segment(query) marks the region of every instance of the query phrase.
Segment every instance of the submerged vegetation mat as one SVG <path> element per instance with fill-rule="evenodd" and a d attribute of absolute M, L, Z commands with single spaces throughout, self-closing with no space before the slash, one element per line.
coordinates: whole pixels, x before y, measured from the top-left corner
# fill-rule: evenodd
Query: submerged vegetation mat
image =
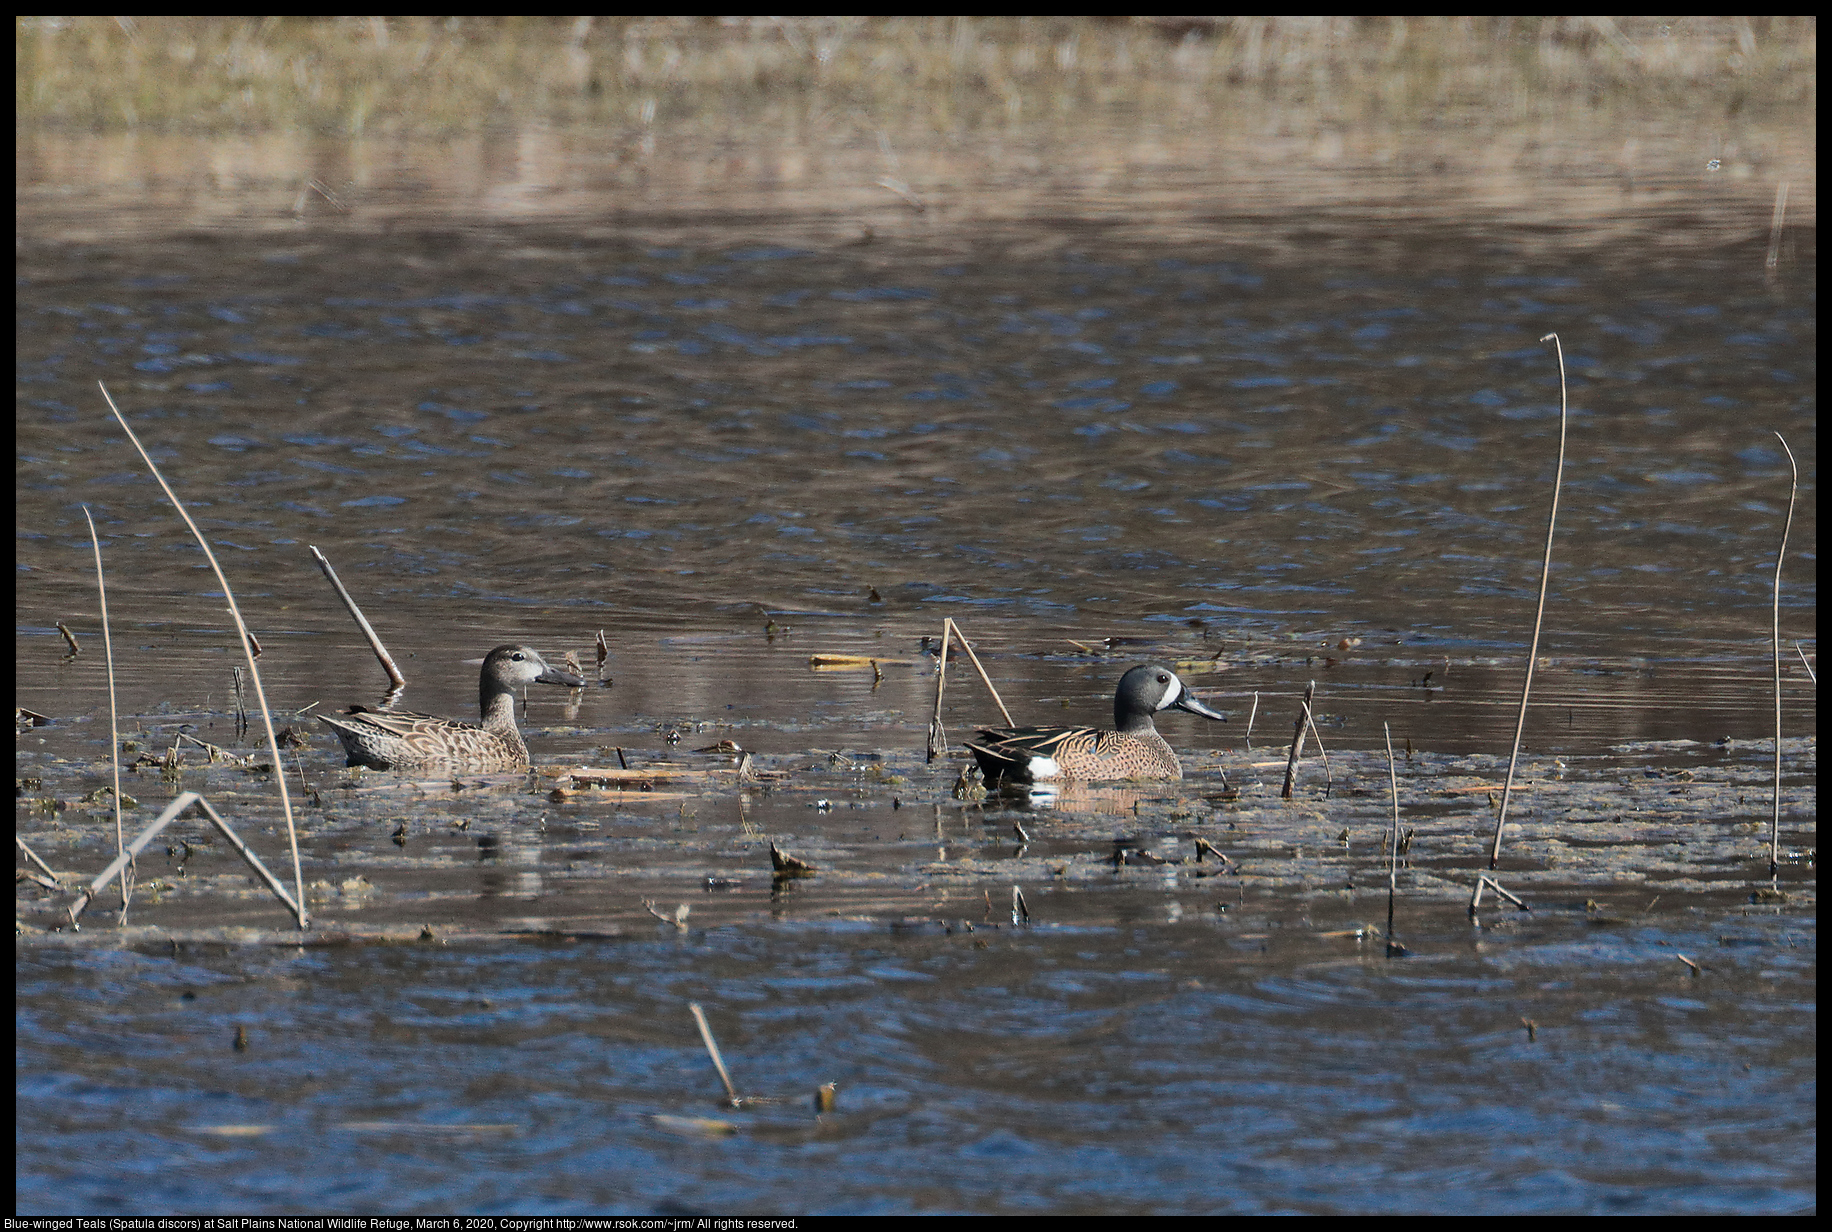
<path fill-rule="evenodd" d="M 551 766 L 534 776 L 494 775 L 422 780 L 307 764 L 301 840 L 313 939 L 425 940 L 498 935 L 598 935 L 832 916 L 908 925 L 1094 923 L 1137 911 L 1230 918 L 1301 913 L 1325 928 L 1384 930 L 1391 809 L 1384 756 L 1344 750 L 1304 762 L 1295 799 L 1279 799 L 1285 757 L 1250 753 L 1193 759 L 1182 782 L 1069 786 L 1055 792 L 989 795 L 952 761 L 928 766 L 911 750 L 753 758 L 757 782 L 676 763 L 573 776 Z M 1595 757 L 1528 758 L 1497 878 L 1531 910 L 1582 910 L 1599 923 L 1734 901 L 1812 910 L 1815 740 L 1788 740 L 1781 878 L 1768 889 L 1766 834 L 1773 747 L 1755 742 L 1625 744 Z M 181 821 L 141 860 L 130 929 L 117 934 L 109 918 L 119 901 L 105 892 L 82 936 L 135 944 L 153 935 L 300 944 L 281 909 L 204 826 Z M 1398 936 L 1404 939 L 1408 904 L 1467 902 L 1481 874 L 1507 759 L 1410 753 L 1399 756 Z M 19 881 L 17 906 L 24 931 L 56 930 L 74 886 L 105 865 L 114 845 L 105 792 L 72 799 L 89 766 L 27 756 L 20 833 L 59 877 Z M 271 846 L 271 804 L 245 794 L 268 775 L 225 766 L 190 780 L 250 817 Z M 772 866 L 772 846 L 804 865 L 789 872 Z M 1492 898 L 1483 913 L 1506 917 L 1523 909 Z"/>

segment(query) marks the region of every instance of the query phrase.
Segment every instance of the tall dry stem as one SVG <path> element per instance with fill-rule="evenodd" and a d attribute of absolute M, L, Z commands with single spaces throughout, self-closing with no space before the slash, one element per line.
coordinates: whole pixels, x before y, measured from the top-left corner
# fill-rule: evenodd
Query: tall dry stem
<path fill-rule="evenodd" d="M 295 878 L 295 898 L 292 904 L 298 927 L 303 931 L 309 922 L 305 901 L 296 827 L 275 732 L 252 647 L 251 637 L 222 569 L 209 544 L 128 423 L 102 382 L 97 381 L 111 411 L 202 549 L 221 587 L 230 613 L 234 621 L 260 706 L 288 833 Z"/>
<path fill-rule="evenodd" d="M 1792 474 L 1789 505 L 1777 557 L 1773 587 L 1772 610 L 1773 686 L 1775 727 L 1773 809 L 1771 825 L 1771 848 L 1770 879 L 1778 878 L 1779 860 L 1779 825 L 1782 789 L 1782 727 L 1781 648 L 1779 632 L 1779 605 L 1782 569 L 1797 496 L 1798 482 L 1798 465 L 1784 437 L 1777 430 L 1775 434 L 1781 442 L 1789 460 Z"/>
<path fill-rule="evenodd" d="M 99 613 L 104 644 L 110 708 L 110 746 L 113 789 L 113 809 L 117 841 L 117 856 L 124 854 L 125 848 L 121 798 L 120 749 L 117 696 L 111 634 L 106 600 L 105 579 L 97 533 L 88 506 L 84 504 L 83 508 L 91 537 L 97 576 Z M 125 925 L 130 895 L 130 882 L 125 864 L 121 871 L 121 923 Z"/>
<path fill-rule="evenodd" d="M 1514 782 L 1537 658 L 1549 583 L 1551 557 L 1565 461 L 1568 417 L 1567 377 L 1560 339 L 1555 332 L 1542 337 L 1541 342 L 1551 341 L 1557 350 L 1561 387 L 1559 446 L 1546 537 L 1537 607 L 1511 755 L 1489 858 L 1491 870 L 1497 867 L 1507 813 Z"/>

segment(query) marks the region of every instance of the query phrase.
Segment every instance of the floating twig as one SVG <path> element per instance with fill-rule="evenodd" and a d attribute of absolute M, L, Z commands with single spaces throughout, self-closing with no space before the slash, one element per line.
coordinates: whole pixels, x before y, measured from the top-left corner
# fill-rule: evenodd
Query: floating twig
<path fill-rule="evenodd" d="M 73 632 L 63 622 L 57 621 L 55 626 L 69 647 L 70 657 L 80 656 L 81 648 Z M 87 517 L 87 506 L 83 507 Z M 93 533 L 93 525 L 91 521 L 92 535 Z"/>
<path fill-rule="evenodd" d="M 1028 923 L 1031 915 L 1020 887 L 1015 884 L 1012 888 L 1012 924 Z"/>
<path fill-rule="evenodd" d="M 770 852 L 774 874 L 778 877 L 798 877 L 809 876 L 819 871 L 818 866 L 782 851 L 772 842 L 770 846 Z"/>
<path fill-rule="evenodd" d="M 687 931 L 688 927 L 686 921 L 691 911 L 691 907 L 687 904 L 680 904 L 672 915 L 666 914 L 659 910 L 651 900 L 643 900 L 642 904 L 649 913 L 662 922 L 670 924 L 680 931 Z"/>
<path fill-rule="evenodd" d="M 1546 538 L 1538 600 L 1517 721 L 1517 726 L 1490 854 L 1489 866 L 1492 870 L 1498 866 L 1504 826 L 1513 786 L 1536 663 L 1549 582 L 1552 551 L 1566 450 L 1568 411 L 1567 377 L 1560 338 L 1554 331 L 1539 340 L 1553 342 L 1557 351 L 1561 384 L 1561 401 L 1559 443 Z"/>
<path fill-rule="evenodd" d="M 398 691 L 406 686 L 406 679 L 364 615 L 338 577 L 325 555 L 316 546 L 308 545 L 309 550 L 370 644 L 371 648 L 390 680 L 390 689 Z"/>
<path fill-rule="evenodd" d="M 883 176 L 875 182 L 877 186 L 884 188 L 896 194 L 917 213 L 926 212 L 926 202 L 901 180 L 890 176 Z"/>
<path fill-rule="evenodd" d="M 1217 848 L 1205 838 L 1199 836 L 1195 839 L 1196 861 L 1199 865 L 1206 855 L 1212 855 L 1221 861 L 1224 866 L 1237 863 Z"/>
<path fill-rule="evenodd" d="M 230 586 L 210 545 L 147 452 L 108 392 L 104 383 L 97 382 L 117 420 L 163 490 L 193 534 L 215 574 L 243 644 L 275 767 L 275 782 L 279 792 L 289 838 L 297 896 L 287 900 L 294 910 L 299 928 L 304 931 L 308 924 L 296 827 L 270 710 L 267 705 L 263 686 L 251 647 L 249 631 L 242 617 Z M 231 839 L 239 847 L 240 839 Z"/>
<path fill-rule="evenodd" d="M 729 1106 L 739 1107 L 742 1101 L 738 1095 L 720 1053 L 701 1006 L 697 1003 L 690 1003 L 690 1009 L 697 1023 L 704 1043 L 726 1090 Z"/>

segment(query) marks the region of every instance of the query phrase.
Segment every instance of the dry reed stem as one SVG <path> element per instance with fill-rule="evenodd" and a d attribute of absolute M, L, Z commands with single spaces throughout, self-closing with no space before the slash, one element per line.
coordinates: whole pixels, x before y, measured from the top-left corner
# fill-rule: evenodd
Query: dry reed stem
<path fill-rule="evenodd" d="M 690 1009 L 697 1023 L 704 1043 L 726 1090 L 729 1104 L 734 1107 L 739 1106 L 741 1102 L 720 1053 L 701 1006 L 697 1003 L 690 1003 Z"/>
<path fill-rule="evenodd" d="M 311 544 L 308 549 L 367 639 L 373 652 L 391 681 L 391 691 L 398 692 L 406 687 L 406 679 L 362 612 L 341 582 L 330 563 L 321 551 Z"/>
<path fill-rule="evenodd" d="M 945 686 L 946 668 L 951 645 L 952 619 L 944 616 L 944 629 L 940 651 L 935 698 L 928 735 L 926 762 L 931 763 L 946 751 L 946 732 L 940 716 Z"/>
<path fill-rule="evenodd" d="M 1777 277 L 1780 245 L 1783 233 L 1789 189 L 1788 181 L 1783 180 L 1777 186 L 1775 203 L 1771 221 L 1771 233 L 1765 260 L 1765 282 L 1772 286 Z"/>
<path fill-rule="evenodd" d="M 1326 781 L 1326 799 L 1333 791 L 1333 774 L 1328 760 L 1327 753 L 1321 739 L 1321 735 L 1314 718 L 1314 714 L 1307 698 L 1303 705 L 1304 718 L 1308 725 L 1311 737 L 1318 746 L 1319 756 L 1325 769 Z"/>
<path fill-rule="evenodd" d="M 297 833 L 276 736 L 250 639 L 250 635 L 219 563 L 188 511 L 167 482 L 128 423 L 102 382 L 98 381 L 102 393 L 115 417 L 161 487 L 189 528 L 203 551 L 222 589 L 230 613 L 237 627 L 262 714 L 287 828 L 297 891 L 296 901 L 288 899 L 295 913 L 299 929 L 304 930 L 308 924 L 303 891 L 303 878 L 298 846 Z"/>
<path fill-rule="evenodd" d="M 32 863 L 36 864 L 46 874 L 54 879 L 58 876 L 46 862 L 41 859 L 23 840 L 16 835 L 16 845 Z"/>
<path fill-rule="evenodd" d="M 108 881 L 124 869 L 154 837 L 193 805 L 201 809 L 223 837 L 255 871 L 275 895 L 301 920 L 306 917 L 302 905 L 295 903 L 284 887 L 205 799 L 197 792 L 185 792 L 178 797 L 130 843 L 120 855 L 80 893 L 68 910 L 69 921 L 75 926 L 80 915 Z"/>
<path fill-rule="evenodd" d="M 1473 894 L 1468 907 L 1469 914 L 1474 915 L 1486 889 L 1491 889 L 1500 897 L 1512 903 L 1521 909 L 1530 912 L 1531 908 L 1524 900 L 1509 892 L 1494 879 L 1485 875 L 1479 875 Z"/>
<path fill-rule="evenodd" d="M 948 624 L 961 647 L 965 651 L 1002 714 L 1008 725 L 1015 725 L 996 688 L 978 659 L 971 645 L 961 632 L 958 624 L 949 619 Z"/>
<path fill-rule="evenodd" d="M 1792 473 L 1789 507 L 1777 556 L 1772 602 L 1773 690 L 1774 697 L 1775 743 L 1773 804 L 1771 828 L 1770 878 L 1778 879 L 1779 859 L 1778 837 L 1782 789 L 1782 728 L 1781 649 L 1779 633 L 1779 604 L 1782 570 L 1798 490 L 1798 469 L 1796 460 L 1784 437 L 1777 430 L 1776 435 L 1788 457 Z"/>
<path fill-rule="evenodd" d="M 1560 339 L 1555 332 L 1542 337 L 1541 342 L 1552 341 L 1557 351 L 1561 385 L 1561 402 L 1559 444 L 1536 612 L 1512 751 L 1489 858 L 1489 868 L 1497 868 L 1507 812 L 1511 797 L 1537 658 L 1550 575 L 1550 566 L 1566 451 L 1568 412 L 1567 378 Z"/>
<path fill-rule="evenodd" d="M 1314 680 L 1308 684 L 1302 699 L 1300 712 L 1296 721 L 1291 745 L 1288 754 L 1285 778 L 1281 794 L 1281 799 L 1292 799 L 1296 766 L 1300 756 L 1304 736 L 1309 726 L 1309 705 L 1314 693 Z"/>
<path fill-rule="evenodd" d="M 1389 897 L 1386 936 L 1388 952 L 1391 956 L 1395 952 L 1394 929 L 1395 905 L 1397 887 L 1397 861 L 1400 827 L 1399 803 L 1396 774 L 1389 723 L 1383 722 L 1389 776 L 1392 811 L 1392 832 L 1389 844 Z"/>
<path fill-rule="evenodd" d="M 87 504 L 83 508 L 91 536 L 97 574 L 99 611 L 104 647 L 110 709 L 110 757 L 113 787 L 113 808 L 117 842 L 117 857 L 125 850 L 121 802 L 120 759 L 117 694 L 111 636 L 106 599 L 105 582 L 98 536 Z M 122 899 L 120 923 L 125 926 L 130 894 L 128 873 L 125 864 L 121 871 L 121 891 Z"/>

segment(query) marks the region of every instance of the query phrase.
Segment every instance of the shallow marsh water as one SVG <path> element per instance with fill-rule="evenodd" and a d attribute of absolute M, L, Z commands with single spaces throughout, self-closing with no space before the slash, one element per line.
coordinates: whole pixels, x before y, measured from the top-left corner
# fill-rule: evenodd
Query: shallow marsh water
<path fill-rule="evenodd" d="M 149 848 L 128 928 L 99 900 L 81 933 L 41 932 L 67 897 L 20 889 L 18 1206 L 22 1211 L 1015 1212 L 1803 1210 L 1814 1203 L 1815 710 L 1802 672 L 1787 669 L 1782 901 L 1763 897 L 1771 758 L 1765 607 L 1787 490 L 1778 427 L 1804 463 L 1781 621 L 1813 653 L 1816 375 L 1811 259 L 1767 282 L 1761 240 L 1684 249 L 1684 232 L 1565 248 L 1509 228 L 1337 217 L 1250 242 L 1263 217 L 1173 240 L 1070 210 L 822 243 L 803 216 L 626 225 L 317 221 L 108 239 L 54 211 L 23 230 L 20 292 L 18 703 L 53 720 L 20 736 L 20 832 L 55 868 L 93 876 L 112 853 L 112 819 L 84 798 L 106 782 L 107 709 L 82 503 L 102 529 L 127 733 L 158 754 L 183 730 L 244 755 L 228 711 L 232 646 L 200 557 L 92 393 L 103 377 L 213 541 L 264 644 L 264 686 L 277 715 L 377 699 L 380 678 L 304 550 L 323 547 L 409 671 L 411 708 L 471 714 L 475 655 L 510 639 L 581 658 L 605 628 L 612 688 L 534 690 L 524 720 L 538 775 L 466 785 L 347 772 L 326 737 L 288 758 L 316 929 L 303 946 L 210 834 L 188 821 Z M 1022 801 L 956 797 L 960 735 L 998 714 L 971 676 L 949 674 L 950 758 L 921 758 L 935 675 L 923 645 L 948 614 L 964 622 L 1019 721 L 1104 721 L 1125 665 L 1170 660 L 1232 723 L 1165 720 L 1189 777 Z M 1534 906 L 1466 913 L 1513 724 L 1557 432 L 1556 329 L 1572 372 L 1571 452 L 1536 708 L 1501 879 Z M 182 786 L 227 806 L 277 871 L 284 863 L 270 776 L 193 756 L 180 778 L 130 777 L 143 820 Z M 1385 956 L 1385 722 L 1392 726 L 1409 844 L 1396 931 L 1409 956 Z M 1312 679 L 1331 768 L 1305 761 L 1296 802 L 1276 799 L 1296 697 Z M 719 772 L 642 791 L 554 793 L 565 768 L 619 764 Z M 785 1101 L 724 1110 L 686 1005 L 703 1003 L 742 1091 Z M 815 651 L 878 655 L 884 674 L 810 669 Z M 821 866 L 814 878 L 772 880 L 769 840 Z M 766 781 L 739 786 L 717 739 L 754 749 Z M 85 639 L 66 662 L 55 620 Z M 1234 862 L 1194 859 L 1199 836 Z"/>

